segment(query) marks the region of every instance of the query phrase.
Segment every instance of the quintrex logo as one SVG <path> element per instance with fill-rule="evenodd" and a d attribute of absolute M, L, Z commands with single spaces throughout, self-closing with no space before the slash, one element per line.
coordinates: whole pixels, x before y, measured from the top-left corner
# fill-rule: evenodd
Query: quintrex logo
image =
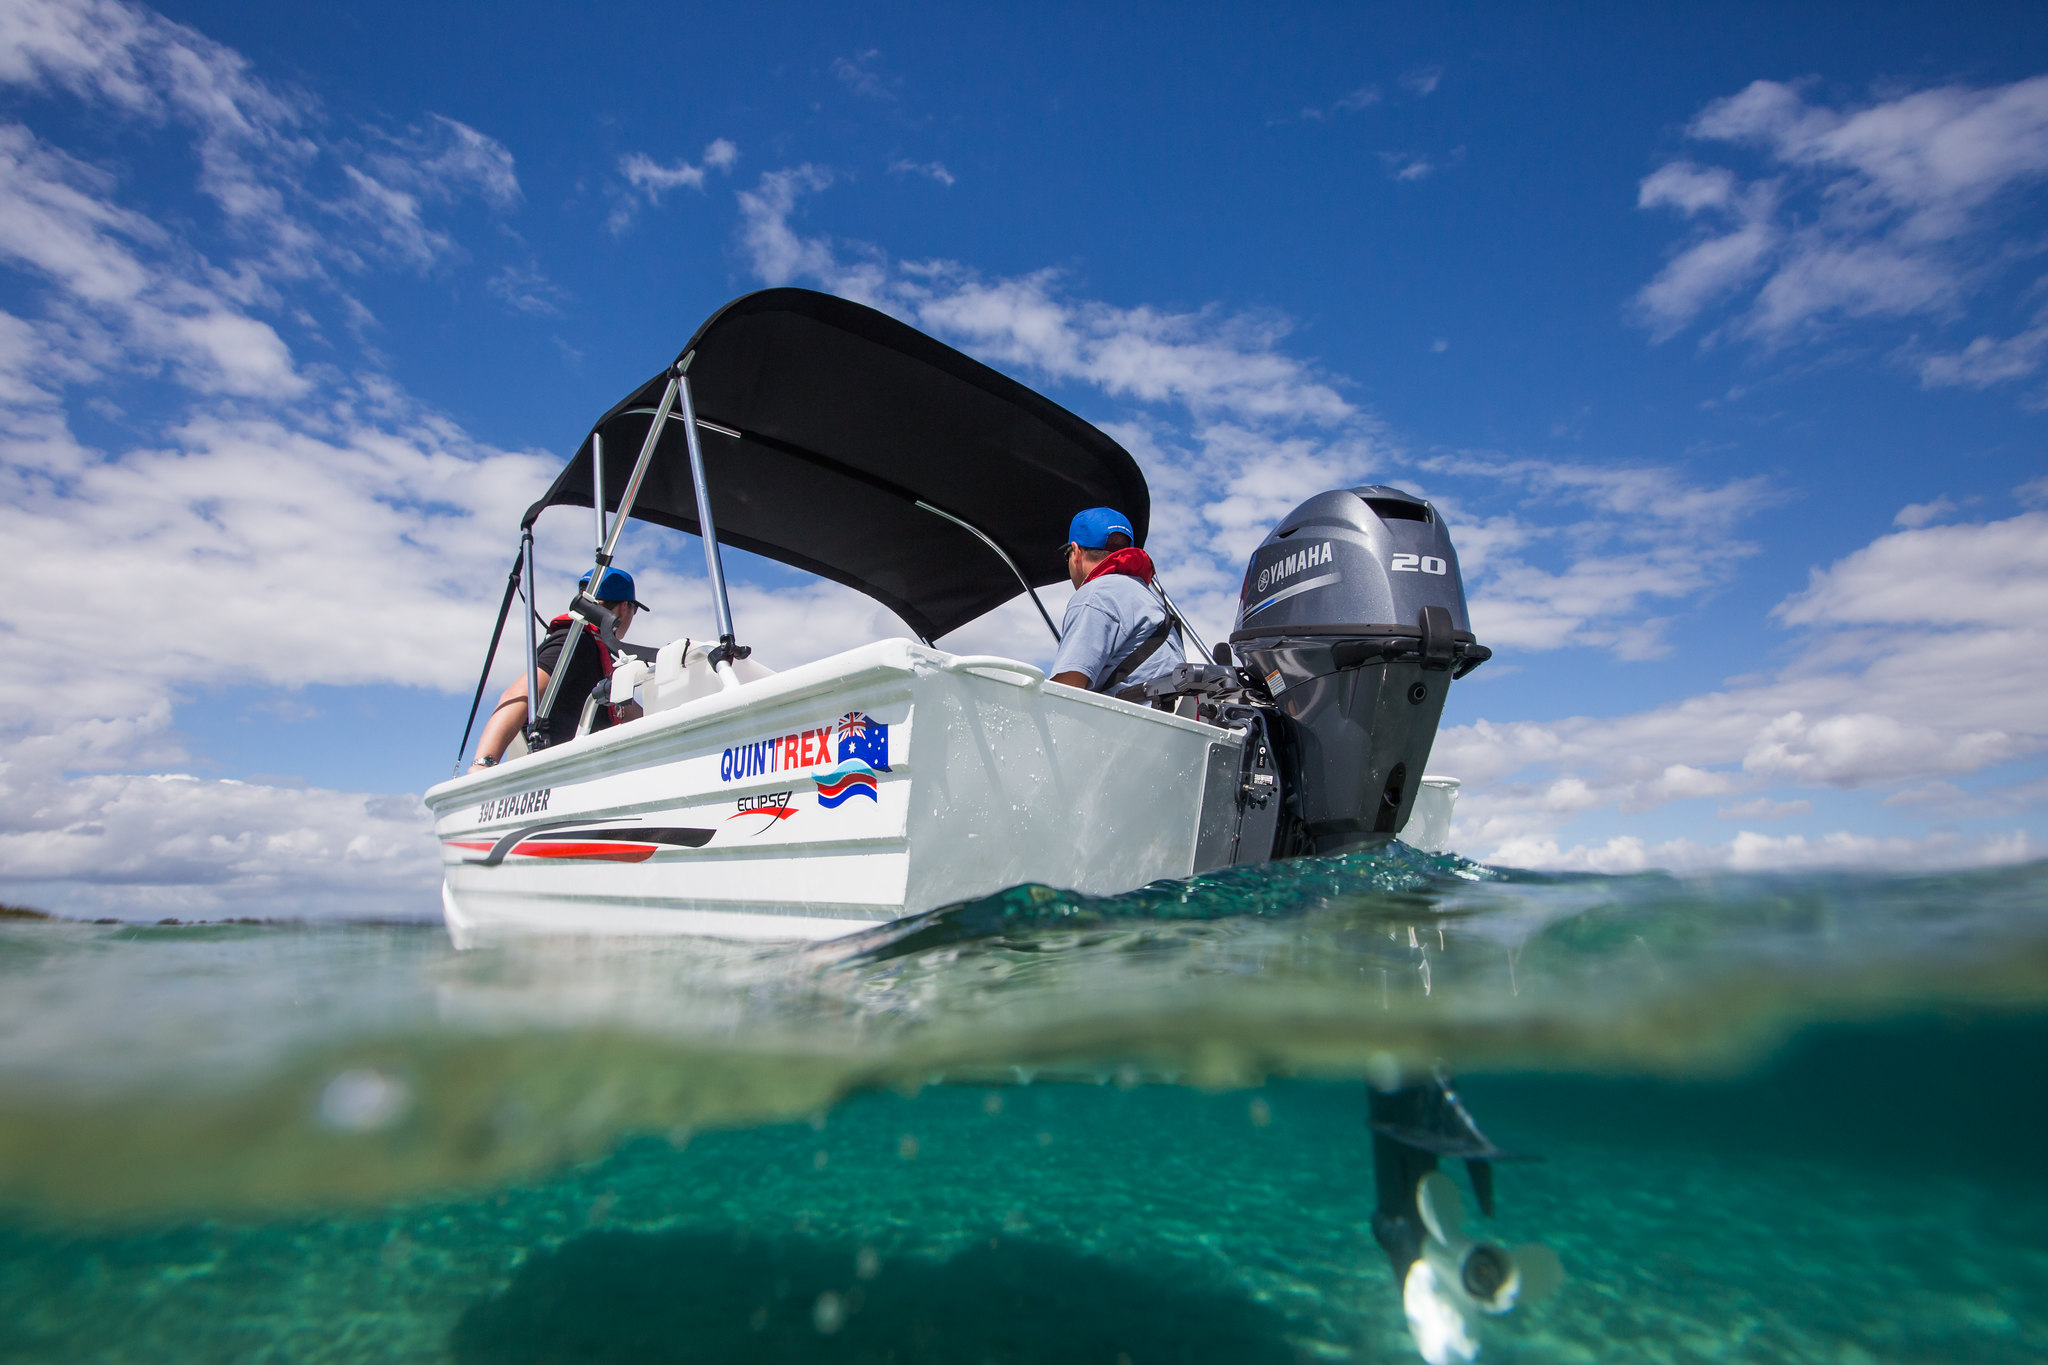
<path fill-rule="evenodd" d="M 721 781 L 727 782 L 807 767 L 830 761 L 831 727 L 827 726 L 742 745 L 724 751 L 721 760 Z"/>
<path fill-rule="evenodd" d="M 821 808 L 836 808 L 855 795 L 878 801 L 876 773 L 889 771 L 889 726 L 856 711 L 847 713 L 832 725 L 725 749 L 721 761 L 721 781 L 727 782 L 800 769 L 817 769 L 808 774 L 815 783 Z M 760 807 L 742 806 L 737 813 L 770 813 Z M 783 793 L 784 806 L 790 793 Z"/>
<path fill-rule="evenodd" d="M 1279 560 L 1260 572 L 1254 591 L 1262 592 L 1307 569 L 1331 563 L 1333 556 L 1332 544 L 1326 541 L 1293 553 Z"/>

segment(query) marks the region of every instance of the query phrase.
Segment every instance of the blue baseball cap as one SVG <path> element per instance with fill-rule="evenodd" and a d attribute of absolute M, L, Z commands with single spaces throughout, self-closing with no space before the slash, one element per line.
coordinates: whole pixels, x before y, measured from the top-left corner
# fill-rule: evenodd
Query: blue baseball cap
<path fill-rule="evenodd" d="M 1136 536 L 1127 519 L 1118 511 L 1104 506 L 1081 511 L 1071 521 L 1069 533 L 1069 543 L 1091 550 L 1105 548 L 1111 534 L 1120 532 L 1136 543 Z"/>
<path fill-rule="evenodd" d="M 598 591 L 594 595 L 598 601 L 630 602 L 639 610 L 652 610 L 636 599 L 634 582 L 630 574 L 617 568 L 609 568 L 605 572 Z M 585 572 L 578 581 L 580 588 L 588 589 L 594 570 Z"/>

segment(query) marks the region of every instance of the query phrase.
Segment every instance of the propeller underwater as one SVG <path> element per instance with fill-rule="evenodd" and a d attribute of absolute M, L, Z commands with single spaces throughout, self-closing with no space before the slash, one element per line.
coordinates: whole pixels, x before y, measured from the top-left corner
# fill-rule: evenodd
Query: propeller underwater
<path fill-rule="evenodd" d="M 1475 1361 L 1479 1353 L 1474 1315 L 1499 1316 L 1548 1296 L 1562 1284 L 1563 1271 L 1556 1253 L 1539 1243 L 1509 1248 L 1467 1235 L 1463 1199 L 1455 1184 L 1441 1172 L 1430 1172 L 1419 1181 L 1415 1199 L 1427 1234 L 1421 1254 L 1409 1268 L 1403 1284 L 1403 1305 L 1412 1336 L 1423 1359 L 1430 1365 Z"/>

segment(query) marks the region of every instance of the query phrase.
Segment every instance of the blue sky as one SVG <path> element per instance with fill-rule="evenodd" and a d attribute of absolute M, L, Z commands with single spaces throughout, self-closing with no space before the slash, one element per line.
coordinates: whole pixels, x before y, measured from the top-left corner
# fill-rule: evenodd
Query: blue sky
<path fill-rule="evenodd" d="M 435 872 L 414 796 L 446 773 L 518 514 L 601 410 L 660 365 L 719 302 L 770 282 L 826 288 L 882 306 L 1055 396 L 1126 442 L 1154 482 L 1154 549 L 1184 606 L 1220 635 L 1243 554 L 1292 502 L 1368 479 L 1415 489 L 1449 510 L 1490 663 L 1456 691 L 1433 768 L 1467 779 L 1457 838 L 1466 852 L 1529 865 L 1623 870 L 1963 864 L 2040 856 L 2048 711 L 2029 678 L 2048 649 L 2048 290 L 2048 24 L 2034 7 L 1473 7 L 852 7 L 164 6 L 0 0 L 0 478 L 7 480 L 0 636 L 17 659 L 0 774 L 0 896 L 91 913 L 432 913 Z M 780 665 L 902 629 L 852 594 L 740 557 L 739 624 Z M 704 633 L 696 547 L 646 535 L 630 545 L 657 612 L 639 634 Z M 1006 608 L 951 643 L 1039 657 L 1046 641 L 1028 612 Z M 563 511 L 543 547 L 565 593 L 587 526 Z"/>

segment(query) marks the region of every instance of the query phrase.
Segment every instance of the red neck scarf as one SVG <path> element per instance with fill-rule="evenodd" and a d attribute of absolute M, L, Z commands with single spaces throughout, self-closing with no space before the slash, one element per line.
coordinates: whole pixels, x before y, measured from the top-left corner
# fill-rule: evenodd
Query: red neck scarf
<path fill-rule="evenodd" d="M 1112 552 L 1088 574 L 1085 583 L 1106 575 L 1119 574 L 1131 577 L 1146 585 L 1150 585 L 1155 574 L 1155 568 L 1148 554 L 1141 548 L 1127 547 Z"/>

